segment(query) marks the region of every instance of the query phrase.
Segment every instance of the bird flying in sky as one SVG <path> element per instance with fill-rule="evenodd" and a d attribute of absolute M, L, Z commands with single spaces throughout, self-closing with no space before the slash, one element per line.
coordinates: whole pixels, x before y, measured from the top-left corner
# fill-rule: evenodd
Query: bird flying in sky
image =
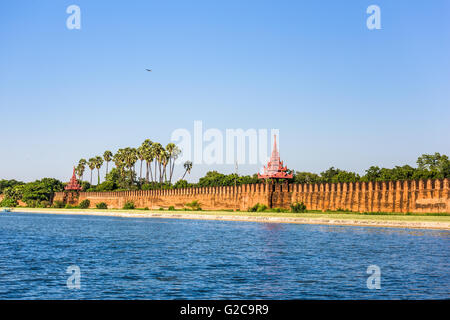
<path fill-rule="evenodd" d="M 149 69 L 144 69 L 147 71 L 151 72 L 153 70 Z"/>

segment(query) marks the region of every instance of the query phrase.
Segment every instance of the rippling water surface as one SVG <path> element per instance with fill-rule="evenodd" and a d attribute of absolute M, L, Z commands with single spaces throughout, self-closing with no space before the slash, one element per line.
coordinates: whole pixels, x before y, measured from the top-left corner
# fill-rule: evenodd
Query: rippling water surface
<path fill-rule="evenodd" d="M 5 299 L 264 299 L 433 299 L 450 298 L 449 246 L 450 232 L 425 230 L 285 224 L 268 224 L 248 222 L 210 221 L 168 219 L 128 218 L 89 216 L 8 213 L 0 215 L 0 298 Z M 381 270 L 381 290 L 368 290 L 366 283 L 369 276 L 366 272 L 369 265 L 378 265 Z M 68 277 L 67 266 L 78 265 L 81 272 L 80 289 L 69 289 L 66 284 Z"/>

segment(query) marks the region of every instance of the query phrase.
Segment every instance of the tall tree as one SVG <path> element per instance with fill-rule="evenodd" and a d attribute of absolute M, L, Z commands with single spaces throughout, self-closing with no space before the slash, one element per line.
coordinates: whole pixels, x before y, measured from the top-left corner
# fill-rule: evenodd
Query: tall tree
<path fill-rule="evenodd" d="M 146 181 L 150 183 L 150 179 L 153 180 L 151 168 L 151 164 L 153 160 L 152 147 L 153 142 L 151 140 L 147 139 L 142 143 L 144 158 L 144 159 L 146 163 Z"/>
<path fill-rule="evenodd" d="M 137 148 L 137 157 L 140 161 L 140 174 L 139 179 L 141 182 L 142 178 L 142 169 L 143 161 L 145 160 L 146 156 L 146 152 L 145 145 L 143 144 Z"/>
<path fill-rule="evenodd" d="M 159 155 L 159 159 L 158 160 L 160 164 L 160 183 L 166 182 L 167 181 L 166 174 L 166 168 L 168 164 L 169 157 L 167 151 L 163 148 L 160 153 Z"/>
<path fill-rule="evenodd" d="M 115 162 L 116 167 L 119 171 L 121 177 L 123 178 L 124 176 L 125 158 L 125 151 L 124 149 L 120 149 L 114 154 L 113 159 L 114 164 Z"/>
<path fill-rule="evenodd" d="M 184 166 L 185 172 L 182 178 L 180 179 L 184 179 L 184 178 L 187 172 L 188 173 L 190 174 L 191 170 L 193 165 L 191 161 L 186 161 L 183 166 Z"/>
<path fill-rule="evenodd" d="M 91 170 L 90 179 L 90 183 L 92 186 L 92 172 L 96 167 L 96 158 L 91 158 L 89 159 L 87 164 L 90 170 Z"/>
<path fill-rule="evenodd" d="M 99 171 L 103 164 L 103 158 L 101 156 L 97 156 L 95 159 L 95 168 L 97 169 L 98 175 L 98 183 L 97 185 L 101 184 L 100 183 L 100 175 Z"/>
<path fill-rule="evenodd" d="M 111 161 L 113 157 L 113 153 L 111 151 L 107 150 L 108 151 L 105 151 L 103 155 L 103 159 L 105 160 L 106 164 L 106 170 L 105 177 L 108 173 L 108 165 L 110 161 Z"/>
<path fill-rule="evenodd" d="M 450 177 L 450 161 L 447 155 L 442 155 L 437 152 L 433 155 L 429 154 L 424 154 L 417 159 L 418 169 L 421 171 L 431 171 L 431 175 L 433 178 L 437 178 L 441 179 Z"/>
<path fill-rule="evenodd" d="M 85 167 L 80 165 L 81 164 L 78 164 L 75 169 L 76 174 L 78 177 L 78 179 L 82 181 L 82 177 L 85 170 Z"/>
<path fill-rule="evenodd" d="M 165 151 L 161 144 L 159 143 L 153 143 L 152 146 L 152 153 L 155 160 L 155 171 L 154 169 L 155 180 L 156 182 L 156 177 L 157 165 L 159 169 L 158 174 L 159 172 L 159 182 L 163 181 L 162 180 L 162 174 L 161 165 L 162 155 Z"/>
<path fill-rule="evenodd" d="M 79 178 L 82 182 L 83 178 L 83 176 L 87 163 L 86 159 L 82 159 L 84 158 L 80 159 L 78 164 L 77 168 L 80 168 L 77 170 L 79 174 Z"/>
<path fill-rule="evenodd" d="M 176 159 L 177 159 L 181 152 L 181 150 L 173 143 L 169 143 L 166 147 L 166 151 L 168 152 L 169 160 L 169 184 L 171 184 L 175 163 Z"/>
<path fill-rule="evenodd" d="M 135 148 L 131 148 L 127 147 L 126 149 L 125 147 L 124 157 L 124 161 L 125 165 L 130 171 L 131 179 L 131 183 L 133 183 L 134 166 L 137 161 L 137 152 Z"/>

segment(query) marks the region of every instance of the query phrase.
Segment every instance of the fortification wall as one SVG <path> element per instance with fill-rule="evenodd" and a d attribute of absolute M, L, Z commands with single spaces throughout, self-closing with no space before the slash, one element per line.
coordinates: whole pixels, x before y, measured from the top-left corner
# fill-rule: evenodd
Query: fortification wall
<path fill-rule="evenodd" d="M 442 180 L 381 182 L 363 182 L 349 183 L 302 185 L 291 185 L 292 195 L 291 201 L 303 201 L 310 210 L 336 210 L 340 209 L 361 212 L 450 212 L 449 179 Z"/>
<path fill-rule="evenodd" d="M 105 202 L 109 208 L 122 208 L 127 201 L 133 201 L 137 208 L 143 208 L 147 207 L 151 209 L 167 208 L 173 206 L 178 209 L 185 208 L 186 203 L 190 203 L 194 200 L 198 200 L 203 210 L 232 209 L 246 210 L 258 203 L 268 204 L 269 191 L 270 185 L 260 184 L 253 184 L 234 187 L 212 187 L 160 190 L 121 191 L 119 192 L 81 192 L 77 201 L 72 201 L 74 205 L 86 199 L 90 199 L 90 207 L 95 208 L 97 203 Z M 54 200 L 66 201 L 63 191 L 55 194 Z"/>
<path fill-rule="evenodd" d="M 133 201 L 138 208 L 147 207 L 151 209 L 166 208 L 173 206 L 177 208 L 182 208 L 188 203 L 197 200 L 201 203 L 201 207 L 206 210 L 235 209 L 246 210 L 257 203 L 265 204 L 269 207 L 289 208 L 292 202 L 304 202 L 308 210 L 348 210 L 358 212 L 450 212 L 449 178 L 443 180 L 380 182 L 373 182 L 306 184 L 275 185 L 267 184 L 256 184 L 233 187 L 213 187 L 167 190 L 131 191 L 115 192 L 81 192 L 78 198 L 73 200 L 75 205 L 85 199 L 90 199 L 92 209 L 97 203 L 104 202 L 111 208 L 122 208 L 126 201 Z M 55 194 L 54 200 L 64 200 L 64 192 Z"/>

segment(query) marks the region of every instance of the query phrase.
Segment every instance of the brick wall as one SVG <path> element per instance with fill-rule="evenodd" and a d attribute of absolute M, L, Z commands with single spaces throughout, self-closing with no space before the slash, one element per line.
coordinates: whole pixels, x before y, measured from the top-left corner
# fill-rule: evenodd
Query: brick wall
<path fill-rule="evenodd" d="M 54 199 L 75 204 L 89 198 L 91 207 L 95 208 L 96 204 L 102 202 L 106 202 L 109 208 L 122 208 L 127 201 L 133 201 L 137 208 L 144 208 L 157 209 L 161 207 L 167 208 L 170 206 L 177 208 L 184 208 L 185 204 L 197 200 L 200 202 L 202 209 L 208 210 L 223 209 L 235 209 L 246 210 L 257 203 L 268 204 L 269 188 L 272 186 L 261 184 L 254 184 L 235 187 L 213 187 L 161 190 L 133 191 L 107 192 L 81 192 L 76 201 L 67 201 L 63 192 L 56 193 Z"/>
<path fill-rule="evenodd" d="M 238 208 L 242 211 L 258 203 L 264 204 L 270 207 L 288 208 L 292 202 L 304 202 L 308 210 L 335 210 L 339 209 L 363 212 L 450 212 L 449 178 L 442 180 L 382 182 L 364 182 L 328 184 L 293 184 L 287 185 L 256 184 L 233 187 L 212 187 L 166 190 L 133 191 L 111 192 L 81 192 L 78 198 L 72 199 L 65 199 L 62 192 L 55 194 L 54 200 L 68 201 L 76 204 L 85 199 L 89 199 L 93 208 L 97 203 L 104 202 L 111 208 L 122 208 L 126 201 L 133 201 L 138 208 L 147 207 L 151 209 L 166 208 L 173 206 L 177 208 L 183 208 L 185 204 L 197 199 L 200 203 L 202 208 L 206 210 L 233 209 Z"/>

